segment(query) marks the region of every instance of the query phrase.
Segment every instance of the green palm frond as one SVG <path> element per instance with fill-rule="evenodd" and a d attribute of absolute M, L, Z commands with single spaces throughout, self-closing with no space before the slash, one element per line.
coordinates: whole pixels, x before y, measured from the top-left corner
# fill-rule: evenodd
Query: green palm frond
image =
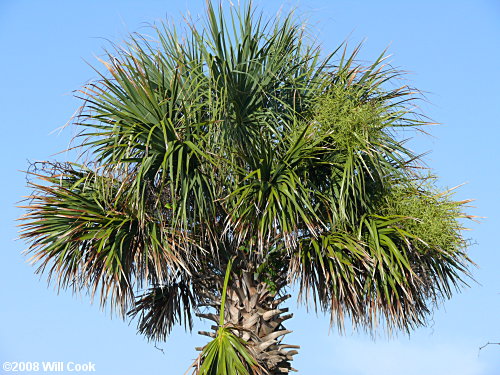
<path fill-rule="evenodd" d="M 256 360 L 252 355 L 250 350 L 247 346 L 246 342 L 231 332 L 229 328 L 221 327 L 218 331 L 216 337 L 204 347 L 199 359 L 200 364 L 194 363 L 196 375 L 258 375 L 264 373 L 263 369 L 259 366 Z"/>
<path fill-rule="evenodd" d="M 47 272 L 49 281 L 53 278 L 59 287 L 77 290 L 88 289 L 92 296 L 99 294 L 103 305 L 108 301 L 123 315 L 133 302 L 133 289 L 145 283 L 159 284 L 169 279 L 168 269 L 183 269 L 186 260 L 181 253 L 187 243 L 181 236 L 162 225 L 164 219 L 162 210 L 151 211 L 149 216 L 143 218 L 127 198 L 128 181 L 121 181 L 112 175 L 102 176 L 83 167 L 59 164 L 37 176 L 41 183 L 30 183 L 36 193 L 29 197 L 30 204 L 25 207 L 28 211 L 23 218 L 21 237 L 30 243 L 31 262 L 39 265 L 37 272 Z"/>
<path fill-rule="evenodd" d="M 410 330 L 425 323 L 430 307 L 444 298 L 450 298 L 454 289 L 466 285 L 462 277 L 469 276 L 467 269 L 470 261 L 464 251 L 467 244 L 459 233 L 456 220 L 462 216 L 460 206 L 468 202 L 454 202 L 443 196 L 437 197 L 425 192 L 407 191 L 407 195 L 399 196 L 398 201 L 388 199 L 387 204 L 393 208 L 383 210 L 398 213 L 391 216 L 370 215 L 363 217 L 351 232 L 327 232 L 318 239 L 303 239 L 300 251 L 292 261 L 291 277 L 298 281 L 303 295 L 312 297 L 322 310 L 330 312 L 332 323 L 336 322 L 342 331 L 345 316 L 349 316 L 355 326 L 362 326 L 372 331 L 382 322 L 389 330 L 396 329 Z M 430 237 L 438 233 L 442 235 L 442 240 Z M 428 211 L 424 216 L 422 210 Z"/>

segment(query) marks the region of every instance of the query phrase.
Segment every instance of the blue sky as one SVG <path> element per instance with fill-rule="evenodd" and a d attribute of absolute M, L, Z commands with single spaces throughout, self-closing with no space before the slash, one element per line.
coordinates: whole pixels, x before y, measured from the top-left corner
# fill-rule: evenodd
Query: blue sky
<path fill-rule="evenodd" d="M 295 331 L 287 340 L 303 346 L 293 365 L 304 374 L 375 375 L 446 375 L 496 375 L 500 373 L 500 346 L 490 346 L 478 352 L 479 347 L 489 341 L 500 342 L 500 259 L 497 236 L 500 229 L 498 189 L 500 182 L 499 150 L 500 128 L 500 1 L 373 1 L 298 0 L 285 3 L 285 9 L 295 5 L 298 14 L 309 21 L 311 34 L 320 41 L 325 51 L 331 51 L 347 38 L 352 46 L 366 38 L 361 58 L 372 61 L 388 46 L 392 64 L 409 72 L 407 81 L 427 94 L 420 110 L 440 125 L 427 129 L 433 136 L 420 136 L 410 144 L 419 152 L 431 151 L 425 160 L 441 178 L 441 186 L 450 187 L 465 183 L 457 192 L 457 199 L 476 198 L 470 213 L 486 217 L 481 224 L 470 223 L 471 231 L 466 234 L 474 241 L 469 254 L 479 267 L 472 271 L 477 281 L 436 311 L 428 327 L 416 330 L 410 337 L 403 334 L 391 339 L 381 336 L 375 341 L 365 334 L 348 331 L 341 337 L 334 329 L 330 332 L 328 318 L 290 303 L 297 313 L 288 326 Z M 96 363 L 97 375 L 159 374 L 183 374 L 196 355 L 192 347 L 203 345 L 203 337 L 176 329 L 166 343 L 158 345 L 165 354 L 136 334 L 134 323 L 129 325 L 91 305 L 87 296 L 75 296 L 63 291 L 59 293 L 36 276 L 21 253 L 26 245 L 16 240 L 17 232 L 14 221 L 22 212 L 14 206 L 28 192 L 22 170 L 27 168 L 27 160 L 45 160 L 66 147 L 75 130 L 70 127 L 61 132 L 54 131 L 66 123 L 79 105 L 71 92 L 97 76 L 86 62 L 96 65 L 107 39 L 119 42 L 130 32 L 145 31 L 144 23 L 170 18 L 177 22 L 188 9 L 195 16 L 203 12 L 204 0 L 178 1 L 92 1 L 47 1 L 0 0 L 1 85 L 0 102 L 3 139 L 2 160 L 0 247 L 0 361 L 67 361 Z M 272 16 L 279 10 L 282 1 L 255 1 L 267 15 Z"/>

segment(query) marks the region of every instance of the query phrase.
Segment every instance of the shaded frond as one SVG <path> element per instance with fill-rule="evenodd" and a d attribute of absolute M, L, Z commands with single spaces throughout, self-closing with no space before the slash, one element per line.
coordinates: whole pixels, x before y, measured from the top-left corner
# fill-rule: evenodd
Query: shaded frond
<path fill-rule="evenodd" d="M 194 296 L 190 286 L 190 279 L 156 287 L 150 289 L 136 299 L 134 308 L 128 312 L 129 318 L 138 318 L 138 332 L 144 335 L 149 339 L 156 341 L 165 341 L 175 324 L 183 325 L 190 330 L 192 329 L 192 311 L 196 306 L 196 296 Z"/>

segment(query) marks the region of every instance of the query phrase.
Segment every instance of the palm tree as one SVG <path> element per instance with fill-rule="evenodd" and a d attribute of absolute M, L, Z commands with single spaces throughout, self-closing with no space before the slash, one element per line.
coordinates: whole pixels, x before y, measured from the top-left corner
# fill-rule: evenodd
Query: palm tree
<path fill-rule="evenodd" d="M 346 317 L 356 326 L 373 330 L 380 324 L 388 330 L 410 330 L 424 323 L 434 305 L 465 283 L 469 262 L 459 220 L 466 201 L 455 202 L 449 191 L 439 191 L 415 155 L 405 145 L 401 130 L 418 129 L 427 122 L 413 110 L 419 96 L 406 85 L 396 85 L 401 73 L 384 63 L 384 54 L 366 68 L 355 61 L 359 48 L 349 55 L 342 47 L 325 57 L 292 16 L 266 21 L 248 5 L 225 14 L 208 3 L 206 21 L 201 31 L 189 22 L 182 36 L 171 26 L 155 26 L 155 38 L 134 34 L 124 47 L 115 47 L 103 63 L 107 71 L 79 92 L 83 107 L 75 122 L 82 130 L 78 137 L 82 156 L 75 162 L 39 162 L 31 183 L 34 190 L 22 219 L 22 238 L 28 241 L 33 263 L 61 288 L 88 291 L 121 315 L 138 319 L 138 331 L 153 340 L 164 340 L 176 323 L 191 328 L 193 314 L 214 321 L 213 332 L 201 332 L 215 339 L 202 348 L 193 371 L 200 374 L 288 374 L 297 346 L 284 344 L 285 321 L 293 316 L 282 306 L 292 285 L 298 285 L 299 300 L 331 314 L 331 321 L 342 329 Z"/>

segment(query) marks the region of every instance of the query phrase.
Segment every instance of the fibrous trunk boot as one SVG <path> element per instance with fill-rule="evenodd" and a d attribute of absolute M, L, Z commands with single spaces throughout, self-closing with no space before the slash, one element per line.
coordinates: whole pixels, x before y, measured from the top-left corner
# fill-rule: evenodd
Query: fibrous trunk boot
<path fill-rule="evenodd" d="M 272 291 L 266 283 L 256 281 L 252 272 L 244 272 L 240 275 L 232 275 L 227 290 L 225 309 L 225 325 L 232 328 L 233 333 L 240 337 L 248 343 L 248 347 L 260 365 L 266 370 L 269 375 L 284 375 L 296 370 L 291 367 L 291 362 L 300 346 L 283 344 L 283 337 L 292 331 L 285 329 L 283 322 L 291 318 L 294 314 L 288 313 L 288 308 L 279 308 L 281 303 L 290 297 L 289 295 L 278 297 L 276 293 Z M 218 323 L 218 316 L 214 314 L 197 314 L 201 317 L 206 318 Z M 212 326 L 213 332 L 198 332 L 204 335 L 215 337 L 217 326 Z"/>

